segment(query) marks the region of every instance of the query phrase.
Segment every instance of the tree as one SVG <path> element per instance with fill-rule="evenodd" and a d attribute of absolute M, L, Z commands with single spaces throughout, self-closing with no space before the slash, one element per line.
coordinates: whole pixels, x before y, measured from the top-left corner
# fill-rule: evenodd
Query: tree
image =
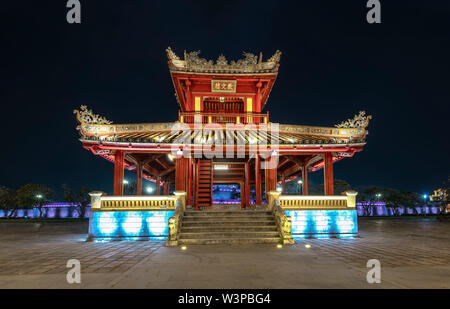
<path fill-rule="evenodd" d="M 130 182 L 124 183 L 124 195 L 135 195 L 137 191 L 137 185 L 136 181 L 132 181 Z"/>
<path fill-rule="evenodd" d="M 64 199 L 66 202 L 74 204 L 78 213 L 79 217 L 80 218 L 84 218 L 86 211 L 87 207 L 88 207 L 91 200 L 89 193 L 91 191 L 88 187 L 82 186 L 78 192 L 75 192 L 66 185 L 63 185 L 64 193 Z"/>
<path fill-rule="evenodd" d="M 52 200 L 54 194 L 52 190 L 46 186 L 42 184 L 26 184 L 18 189 L 16 194 L 17 206 L 21 208 L 31 208 L 36 207 L 39 211 L 39 218 L 42 218 L 42 206 L 48 203 Z"/>
<path fill-rule="evenodd" d="M 335 179 L 333 183 L 334 193 L 334 195 L 340 195 L 344 192 L 352 189 L 351 188 L 351 187 L 349 183 L 348 183 L 344 180 L 339 179 Z M 319 184 L 311 187 L 309 193 L 312 195 L 323 195 L 324 193 L 324 184 Z"/>
<path fill-rule="evenodd" d="M 5 186 L 0 186 L 0 209 L 3 209 L 10 212 L 7 218 L 11 218 L 15 213 L 17 209 L 16 196 L 16 191 L 10 188 L 4 187 Z"/>
<path fill-rule="evenodd" d="M 374 186 L 369 186 L 371 187 L 361 187 L 357 190 L 359 193 L 357 197 L 360 202 L 361 200 L 363 208 L 366 215 L 370 216 L 373 214 L 373 210 L 376 202 L 377 202 L 383 199 L 383 198 L 386 194 L 386 190 L 382 188 Z"/>
<path fill-rule="evenodd" d="M 405 194 L 397 190 L 391 189 L 386 189 L 387 193 L 385 197 L 386 207 L 390 208 L 393 210 L 393 214 L 395 215 L 399 215 L 400 213 L 400 209 L 407 203 L 406 196 Z"/>

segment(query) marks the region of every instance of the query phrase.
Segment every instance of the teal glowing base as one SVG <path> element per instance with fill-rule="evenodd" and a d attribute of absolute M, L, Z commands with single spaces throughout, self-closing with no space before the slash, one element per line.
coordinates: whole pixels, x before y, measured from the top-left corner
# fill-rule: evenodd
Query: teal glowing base
<path fill-rule="evenodd" d="M 138 237 L 164 237 L 164 239 L 168 236 L 169 232 L 168 224 L 169 218 L 173 216 L 174 212 L 173 210 L 168 211 L 160 210 L 155 211 L 92 211 L 89 223 L 89 237 L 93 238 L 116 239 L 114 238 L 128 239 Z"/>
<path fill-rule="evenodd" d="M 292 227 L 292 232 L 293 237 L 312 237 L 321 238 L 322 236 L 329 237 L 340 237 L 357 236 L 358 232 L 357 215 L 356 210 L 285 210 L 285 214 L 291 217 Z"/>

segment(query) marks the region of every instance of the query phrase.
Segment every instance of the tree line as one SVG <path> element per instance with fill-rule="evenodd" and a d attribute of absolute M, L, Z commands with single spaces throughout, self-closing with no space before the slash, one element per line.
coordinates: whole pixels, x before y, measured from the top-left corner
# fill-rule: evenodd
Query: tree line
<path fill-rule="evenodd" d="M 55 195 L 53 190 L 43 184 L 26 184 L 17 189 L 13 189 L 4 186 L 0 186 L 0 209 L 4 210 L 8 212 L 8 218 L 13 218 L 18 209 L 26 209 L 37 208 L 39 212 L 39 218 L 42 218 L 43 214 L 43 206 L 50 203 L 54 202 Z M 62 186 L 64 193 L 64 201 L 73 204 L 80 218 L 84 217 L 86 210 L 90 202 L 90 197 L 88 193 L 91 191 L 88 187 L 82 186 L 78 191 L 74 191 L 66 185 Z"/>

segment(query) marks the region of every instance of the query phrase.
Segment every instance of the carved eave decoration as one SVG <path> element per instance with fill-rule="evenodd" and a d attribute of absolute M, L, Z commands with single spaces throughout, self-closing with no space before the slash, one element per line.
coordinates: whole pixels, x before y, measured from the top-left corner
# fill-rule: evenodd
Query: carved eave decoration
<path fill-rule="evenodd" d="M 81 105 L 80 110 L 74 110 L 74 114 L 76 114 L 77 121 L 82 125 L 84 124 L 103 125 L 108 125 L 113 123 L 114 122 L 108 120 L 105 118 L 93 113 L 92 110 L 89 110 L 86 105 Z"/>
<path fill-rule="evenodd" d="M 170 69 L 174 71 L 202 72 L 209 73 L 276 73 L 278 70 L 281 57 L 281 53 L 278 49 L 275 54 L 266 61 L 262 62 L 262 54 L 260 53 L 259 57 L 251 53 L 243 52 L 244 58 L 236 61 L 228 62 L 224 55 L 220 55 L 216 61 L 203 59 L 199 57 L 200 51 L 184 52 L 184 60 L 181 60 L 173 51 L 169 46 L 166 50 Z"/>
<path fill-rule="evenodd" d="M 371 115 L 366 116 L 366 112 L 364 111 L 360 111 L 358 115 L 356 115 L 352 118 L 342 122 L 340 124 L 336 125 L 335 126 L 335 127 L 340 128 L 355 128 L 366 129 L 369 124 L 369 120 L 373 118 L 372 117 Z"/>

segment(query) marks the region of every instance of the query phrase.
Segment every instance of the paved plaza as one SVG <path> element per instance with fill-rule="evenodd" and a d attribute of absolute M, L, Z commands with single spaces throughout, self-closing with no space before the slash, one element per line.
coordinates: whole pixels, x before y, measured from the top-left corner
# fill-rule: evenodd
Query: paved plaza
<path fill-rule="evenodd" d="M 0 288 L 450 288 L 450 221 L 423 218 L 366 218 L 360 219 L 360 237 L 352 239 L 298 239 L 295 245 L 278 248 L 273 245 L 224 246 L 220 245 L 190 246 L 185 250 L 164 247 L 164 241 L 132 241 L 86 242 L 88 225 L 87 221 L 79 222 L 11 223 L 0 221 Z M 69 259 L 78 259 L 81 264 L 81 284 L 68 284 L 66 280 L 67 269 L 66 264 Z M 381 284 L 369 284 L 366 280 L 367 269 L 366 264 L 369 259 L 378 259 L 381 263 Z"/>

